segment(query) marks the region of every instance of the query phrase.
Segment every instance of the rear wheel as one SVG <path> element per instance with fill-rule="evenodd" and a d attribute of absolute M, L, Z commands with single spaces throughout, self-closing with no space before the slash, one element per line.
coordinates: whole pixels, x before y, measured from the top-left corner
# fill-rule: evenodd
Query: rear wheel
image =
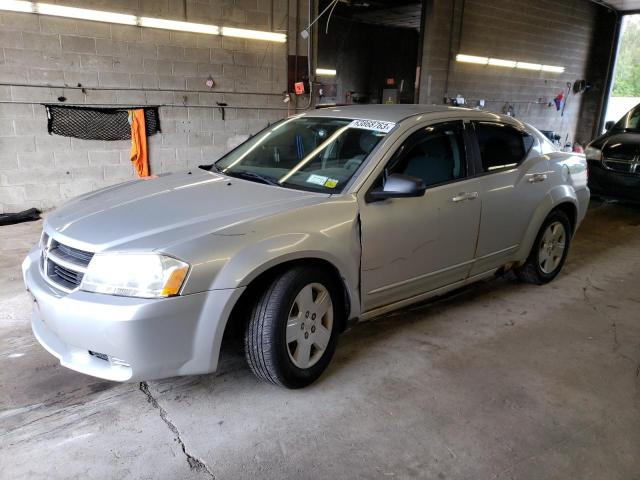
<path fill-rule="evenodd" d="M 571 225 L 566 214 L 559 210 L 551 212 L 543 224 L 537 236 L 527 261 L 520 267 L 516 268 L 515 273 L 521 281 L 540 285 L 549 282 L 555 278 L 561 270 L 565 262 L 568 252 L 571 239 Z"/>
<path fill-rule="evenodd" d="M 336 347 L 338 332 L 344 309 L 342 304 L 340 292 L 331 276 L 321 269 L 315 268 L 295 267 L 277 276 L 260 296 L 254 306 L 245 333 L 245 351 L 248 364 L 255 375 L 262 380 L 290 388 L 300 388 L 312 383 L 320 376 L 330 362 Z"/>

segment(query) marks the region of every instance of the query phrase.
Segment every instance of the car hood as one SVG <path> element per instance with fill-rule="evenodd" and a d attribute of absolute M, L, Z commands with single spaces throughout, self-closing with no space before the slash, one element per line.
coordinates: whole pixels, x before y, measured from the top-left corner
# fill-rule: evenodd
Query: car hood
<path fill-rule="evenodd" d="M 590 146 L 603 150 L 603 154 L 608 157 L 622 156 L 620 158 L 633 157 L 640 154 L 640 133 L 628 131 L 630 132 L 608 132 L 591 142 Z"/>
<path fill-rule="evenodd" d="M 78 197 L 46 216 L 45 229 L 60 241 L 76 248 L 92 251 L 121 250 L 163 250 L 174 244 L 206 234 L 239 235 L 251 230 L 250 221 L 291 209 L 326 201 L 330 196 L 267 185 L 229 177 L 199 169 L 194 171 L 169 174 L 145 180 L 131 181 Z"/>

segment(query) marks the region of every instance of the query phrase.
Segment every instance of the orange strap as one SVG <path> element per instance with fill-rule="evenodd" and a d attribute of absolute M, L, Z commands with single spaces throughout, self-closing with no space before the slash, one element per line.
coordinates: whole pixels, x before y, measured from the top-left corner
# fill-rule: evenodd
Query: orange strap
<path fill-rule="evenodd" d="M 148 177 L 149 173 L 148 154 L 146 132 L 144 113 L 143 109 L 129 111 L 131 122 L 131 132 L 132 146 L 130 158 L 139 177 Z"/>

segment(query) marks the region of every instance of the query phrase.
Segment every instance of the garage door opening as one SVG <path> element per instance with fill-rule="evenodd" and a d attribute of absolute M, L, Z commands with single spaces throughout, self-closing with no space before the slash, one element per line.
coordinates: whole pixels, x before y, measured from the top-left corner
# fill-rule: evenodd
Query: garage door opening
<path fill-rule="evenodd" d="M 413 0 L 406 1 L 382 0 L 343 3 L 339 1 L 332 6 L 332 0 L 322 0 L 319 6 L 319 12 L 330 6 L 329 14 L 319 22 L 318 33 L 316 76 L 318 83 L 316 89 L 318 105 L 388 103 L 415 103 L 417 98 L 416 81 L 421 40 L 420 33 L 422 22 L 422 2 Z"/>
<path fill-rule="evenodd" d="M 611 92 L 608 101 L 605 122 L 616 122 L 633 107 L 640 103 L 640 14 L 625 15 L 622 21 L 617 55 Z"/>

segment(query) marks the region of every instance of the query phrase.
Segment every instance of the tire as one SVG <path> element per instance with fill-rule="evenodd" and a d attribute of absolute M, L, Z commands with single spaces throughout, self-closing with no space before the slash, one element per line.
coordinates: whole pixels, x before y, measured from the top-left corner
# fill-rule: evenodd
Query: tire
<path fill-rule="evenodd" d="M 288 388 L 302 388 L 314 382 L 327 367 L 334 353 L 345 310 L 341 292 L 332 276 L 320 268 L 294 267 L 276 276 L 259 296 L 252 309 L 244 338 L 246 360 L 252 372 L 261 380 Z"/>
<path fill-rule="evenodd" d="M 515 269 L 516 276 L 523 282 L 539 285 L 545 284 L 553 280 L 559 273 L 563 267 L 568 253 L 572 235 L 571 224 L 566 214 L 560 210 L 555 210 L 550 213 L 543 223 L 532 247 L 529 257 L 523 265 Z M 564 246 L 560 249 L 560 244 Z"/>

